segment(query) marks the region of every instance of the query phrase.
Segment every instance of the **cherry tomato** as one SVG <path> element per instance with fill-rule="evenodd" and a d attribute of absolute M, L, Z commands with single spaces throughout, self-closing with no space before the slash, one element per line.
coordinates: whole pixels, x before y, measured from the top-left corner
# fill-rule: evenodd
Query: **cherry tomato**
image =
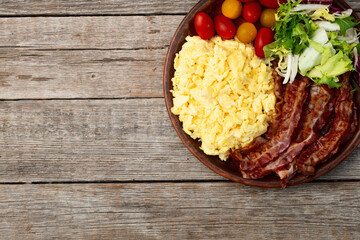
<path fill-rule="evenodd" d="M 261 5 L 257 2 L 250 2 L 244 4 L 243 13 L 243 18 L 247 21 L 251 23 L 255 23 L 260 17 L 261 13 Z"/>
<path fill-rule="evenodd" d="M 264 49 L 263 51 L 264 46 L 265 46 L 273 42 L 274 40 L 274 32 L 269 28 L 261 28 L 259 31 L 255 41 L 255 52 L 257 56 L 261 58 L 265 58 Z"/>
<path fill-rule="evenodd" d="M 236 32 L 236 28 L 234 23 L 228 18 L 224 16 L 218 15 L 220 16 L 215 17 L 215 28 L 217 33 L 224 39 L 229 40 L 227 39 L 231 39 L 235 36 Z"/>
<path fill-rule="evenodd" d="M 223 15 L 231 19 L 235 19 L 239 17 L 240 17 L 242 10 L 242 3 L 237 0 L 225 0 L 222 5 L 222 6 L 221 10 Z"/>
<path fill-rule="evenodd" d="M 276 22 L 275 15 L 277 10 L 269 8 L 264 10 L 263 10 L 262 14 L 261 12 L 260 23 L 265 27 L 270 28 L 274 26 L 275 26 Z"/>
<path fill-rule="evenodd" d="M 269 8 L 275 8 L 275 9 L 279 8 L 279 4 L 278 1 L 281 3 L 285 3 L 287 0 L 259 0 L 262 5 Z"/>
<path fill-rule="evenodd" d="M 249 43 L 255 40 L 255 39 L 257 35 L 257 30 L 253 23 L 244 22 L 246 23 L 243 23 L 238 27 L 236 35 L 239 41 L 243 42 L 244 43 Z"/>
<path fill-rule="evenodd" d="M 206 40 L 211 38 L 215 33 L 214 23 L 210 16 L 207 14 L 203 12 L 199 12 L 195 17 L 195 22 L 194 20 L 195 28 L 195 29 L 197 33 L 202 39 Z"/>

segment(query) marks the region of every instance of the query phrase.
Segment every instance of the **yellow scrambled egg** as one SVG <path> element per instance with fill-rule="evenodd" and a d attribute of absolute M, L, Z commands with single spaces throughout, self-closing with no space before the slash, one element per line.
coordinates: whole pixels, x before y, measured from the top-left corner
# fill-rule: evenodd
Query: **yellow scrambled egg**
<path fill-rule="evenodd" d="M 207 41 L 196 36 L 192 37 L 188 36 L 180 52 L 176 56 L 174 65 L 175 74 L 172 80 L 173 86 L 173 104 L 172 113 L 178 115 L 183 124 L 184 131 L 194 139 L 200 139 L 202 143 L 201 148 L 207 155 L 219 155 L 220 159 L 227 160 L 230 149 L 237 149 L 252 142 L 254 138 L 263 134 L 267 131 L 271 115 L 275 112 L 274 80 L 272 76 L 272 69 L 265 64 L 263 60 L 257 57 L 253 46 L 244 44 L 236 40 L 222 40 L 218 35 Z"/>

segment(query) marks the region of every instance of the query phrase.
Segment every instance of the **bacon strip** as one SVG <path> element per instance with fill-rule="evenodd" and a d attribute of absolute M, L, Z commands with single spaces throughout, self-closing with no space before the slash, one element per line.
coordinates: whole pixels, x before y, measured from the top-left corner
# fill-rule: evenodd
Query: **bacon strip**
<path fill-rule="evenodd" d="M 235 150 L 235 152 L 230 152 L 230 156 L 231 156 L 235 154 L 236 157 L 236 151 L 237 153 L 242 155 L 246 155 L 250 153 L 255 151 L 265 144 L 268 140 L 265 138 L 260 136 L 260 137 L 255 138 L 253 142 L 249 145 L 245 147 L 243 147 L 237 150 Z"/>
<path fill-rule="evenodd" d="M 289 147 L 291 140 L 292 135 L 299 122 L 302 110 L 302 106 L 305 101 L 307 97 L 308 92 L 306 90 L 310 80 L 308 78 L 304 78 L 301 80 L 295 80 L 292 84 L 288 84 L 286 88 L 285 99 L 285 103 L 282 110 L 282 117 L 280 126 L 276 135 L 267 142 L 263 146 L 260 152 L 253 152 L 246 156 L 245 157 L 240 154 L 235 155 L 237 160 L 240 161 L 240 169 L 243 173 L 244 177 L 245 176 L 254 169 L 263 167 L 276 158 Z"/>
<path fill-rule="evenodd" d="M 265 167 L 252 172 L 247 174 L 251 179 L 261 178 L 273 172 L 277 172 L 281 179 L 287 178 L 294 173 L 290 172 L 293 171 L 296 173 L 296 166 L 291 165 L 286 168 L 287 172 L 284 172 L 284 168 L 288 165 L 293 162 L 296 156 L 300 154 L 300 153 L 304 147 L 311 144 L 316 141 L 318 137 L 316 133 L 317 129 L 320 126 L 319 121 L 322 121 L 324 114 L 328 114 L 327 107 L 331 101 L 333 93 L 329 88 L 324 85 L 320 86 L 315 84 L 311 86 L 310 93 L 310 100 L 308 106 L 308 110 L 304 120 L 304 124 L 302 125 L 302 129 L 299 135 L 300 142 L 293 142 L 288 149 L 284 152 L 274 161 L 270 163 Z"/>
<path fill-rule="evenodd" d="M 285 167 L 277 171 L 276 173 L 282 180 L 281 185 L 283 188 L 286 187 L 288 181 L 294 177 L 296 175 L 297 171 L 297 166 L 295 161 L 293 161 Z"/>
<path fill-rule="evenodd" d="M 272 116 L 271 125 L 266 136 L 269 139 L 275 136 L 278 128 L 280 125 L 282 117 L 282 111 L 281 111 L 284 104 L 284 88 L 282 83 L 284 78 L 282 77 L 274 70 L 273 69 L 273 74 L 275 85 L 275 96 L 277 100 L 276 104 L 275 105 L 275 109 L 276 113 Z M 274 69 L 277 67 L 277 63 L 278 62 L 274 63 Z"/>
<path fill-rule="evenodd" d="M 319 85 L 313 85 L 310 91 L 311 99 L 309 105 L 309 113 L 306 117 L 304 125 L 302 130 L 299 135 L 300 142 L 292 144 L 289 148 L 275 163 L 276 169 L 273 169 L 283 182 L 286 186 L 286 182 L 292 178 L 296 174 L 297 168 L 295 159 L 305 147 L 314 143 L 318 139 L 318 135 L 316 132 L 323 128 L 326 123 L 325 120 L 329 117 L 333 110 L 334 106 L 333 96 L 334 92 L 325 85 L 317 86 Z M 290 166 L 286 166 L 286 162 L 288 162 Z M 269 165 L 268 169 L 271 169 Z"/>
<path fill-rule="evenodd" d="M 350 121 L 353 115 L 353 100 L 351 92 L 351 87 L 349 83 L 349 78 L 350 74 L 348 73 L 343 76 L 342 87 L 340 88 L 340 92 L 335 104 L 335 117 L 332 126 L 331 130 L 326 134 L 318 139 L 314 144 L 308 147 L 302 152 L 297 160 L 297 164 L 300 172 L 305 175 L 312 175 L 315 171 L 314 167 L 319 163 L 330 157 L 336 153 L 342 141 L 346 137 L 351 125 Z"/>
<path fill-rule="evenodd" d="M 350 127 L 348 132 L 342 141 L 342 143 L 348 142 L 353 136 L 356 130 L 358 123 L 357 109 L 354 103 L 353 114 L 353 118 L 352 118 Z"/>

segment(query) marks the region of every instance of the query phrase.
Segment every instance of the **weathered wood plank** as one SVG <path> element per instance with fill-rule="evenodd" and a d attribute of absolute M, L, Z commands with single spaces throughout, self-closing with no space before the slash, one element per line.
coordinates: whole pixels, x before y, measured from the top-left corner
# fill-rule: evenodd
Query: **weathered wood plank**
<path fill-rule="evenodd" d="M 43 98 L 86 98 L 147 97 L 162 97 L 162 77 L 163 65 L 169 43 L 173 33 L 181 20 L 182 16 L 169 16 L 147 17 L 141 16 L 139 17 L 97 17 L 45 18 L 14 18 L 0 19 L 0 46 L 18 46 L 16 47 L 0 47 L 0 63 L 2 67 L 0 71 L 0 98 L 4 99 Z M 137 27 L 132 26 L 135 22 Z"/>
<path fill-rule="evenodd" d="M 33 98 L 37 99 L 56 98 L 108 98 L 131 97 L 163 97 L 162 84 L 163 65 L 167 49 L 110 50 L 64 51 L 53 51 L 13 48 L 0 48 L 0 64 L 2 67 L 0 71 L 0 99 L 29 99 Z"/>
<path fill-rule="evenodd" d="M 88 101 L 83 100 L 63 101 L 4 101 L 0 103 L 0 182 L 32 182 L 85 181 L 180 180 L 226 180 L 201 164 L 185 147 L 180 141 L 171 125 L 162 99 L 122 99 L 124 100 Z M 359 149 L 334 171 L 321 179 L 335 180 L 359 180 L 360 164 L 359 160 L 360 154 Z"/>
<path fill-rule="evenodd" d="M 0 229 L 3 240 L 24 239 L 216 239 L 300 239 L 309 239 L 314 237 L 318 239 L 359 239 L 360 229 L 360 207 L 359 203 L 360 183 L 338 183 L 308 184 L 283 190 L 251 188 L 234 183 L 173 183 L 127 184 L 15 185 L 0 185 Z"/>
<path fill-rule="evenodd" d="M 166 48 L 169 44 L 174 33 L 184 16 L 175 16 L 165 15 L 163 16 L 118 16 L 76 17 L 68 17 L 64 18 L 58 17 L 9 18 L 0 18 L 0 47 L 30 47 L 40 49 L 121 49 L 158 48 Z"/>
<path fill-rule="evenodd" d="M 64 181 L 157 180 L 205 179 L 222 179 L 197 161 L 181 143 L 171 126 L 165 108 L 163 99 L 127 99 L 122 100 L 92 101 L 28 101 L 0 102 L 0 182 Z"/>
<path fill-rule="evenodd" d="M 166 16 L 109 16 L 105 17 L 101 16 L 93 17 L 44 17 L 22 18 L 0 18 L 0 46 L 21 47 L 31 47 L 45 49 L 87 49 L 91 48 L 104 49 L 123 49 L 156 48 L 164 48 L 168 46 L 175 31 L 183 18 L 183 16 Z"/>
<path fill-rule="evenodd" d="M 143 1 L 121 0 L 93 1 L 79 0 L 80 1 L 54 0 L 23 0 L 19 1 L 3 0 L 0 5 L 0 16 L 23 15 L 74 15 L 123 14 L 183 14 L 189 11 L 198 1 L 196 0 L 170 1 L 161 0 Z M 360 3 L 356 0 L 348 0 L 349 5 L 355 9 L 360 9 Z"/>

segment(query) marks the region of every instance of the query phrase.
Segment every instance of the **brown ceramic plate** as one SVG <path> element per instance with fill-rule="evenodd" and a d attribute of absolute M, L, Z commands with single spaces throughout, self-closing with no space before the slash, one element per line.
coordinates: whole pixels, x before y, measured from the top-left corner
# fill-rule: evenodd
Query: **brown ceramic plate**
<path fill-rule="evenodd" d="M 240 172 L 236 171 L 231 165 L 220 160 L 218 157 L 206 155 L 200 148 L 200 143 L 198 140 L 194 140 L 182 130 L 182 124 L 179 120 L 170 110 L 173 105 L 173 97 L 170 91 L 173 88 L 171 80 L 174 75 L 174 69 L 173 65 L 175 56 L 180 50 L 185 41 L 185 37 L 189 35 L 195 35 L 193 23 L 196 13 L 203 11 L 209 14 L 213 17 L 219 14 L 220 7 L 223 1 L 215 0 L 200 0 L 184 18 L 174 35 L 169 48 L 165 62 L 163 81 L 164 95 L 167 109 L 172 123 L 178 135 L 187 148 L 204 164 L 212 170 L 221 175 L 231 180 L 251 186 L 268 187 L 280 187 L 280 180 L 275 176 L 268 176 L 264 178 L 256 180 L 251 180 L 243 178 Z M 352 140 L 341 146 L 337 154 L 335 155 L 324 164 L 317 166 L 315 176 L 310 176 L 298 175 L 288 182 L 288 186 L 298 185 L 315 179 L 329 172 L 337 166 L 348 156 L 355 150 L 360 142 L 360 133 L 359 124 Z M 335 0 L 334 5 L 342 9 L 348 9 L 351 7 L 342 0 Z M 355 97 L 357 106 L 360 106 L 360 98 L 358 92 Z M 354 12 L 354 16 L 359 20 L 358 16 Z"/>

